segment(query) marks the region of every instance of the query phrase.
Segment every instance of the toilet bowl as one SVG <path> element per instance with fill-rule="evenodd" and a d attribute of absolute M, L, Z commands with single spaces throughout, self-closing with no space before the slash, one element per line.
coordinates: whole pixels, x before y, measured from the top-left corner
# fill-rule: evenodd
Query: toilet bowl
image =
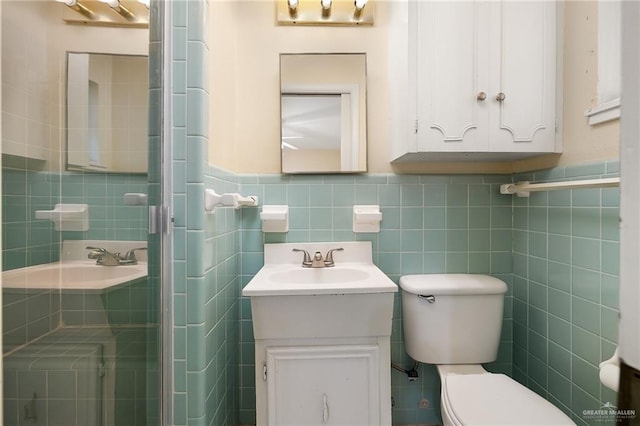
<path fill-rule="evenodd" d="M 506 284 L 497 278 L 483 275 L 455 274 L 406 275 L 400 278 L 403 307 L 403 324 L 407 353 L 417 361 L 436 365 L 441 379 L 441 413 L 444 426 L 457 425 L 550 425 L 576 425 L 571 419 L 551 403 L 506 375 L 487 372 L 480 364 L 496 360 L 501 330 L 504 295 L 507 289 Z"/>
<path fill-rule="evenodd" d="M 441 413 L 444 426 L 479 425 L 506 425 L 510 426 L 523 425 L 571 425 L 576 424 L 559 409 L 540 396 L 504 374 L 496 374 L 488 372 L 477 364 L 477 372 L 457 372 L 453 366 L 437 366 L 442 382 L 441 401 Z"/>

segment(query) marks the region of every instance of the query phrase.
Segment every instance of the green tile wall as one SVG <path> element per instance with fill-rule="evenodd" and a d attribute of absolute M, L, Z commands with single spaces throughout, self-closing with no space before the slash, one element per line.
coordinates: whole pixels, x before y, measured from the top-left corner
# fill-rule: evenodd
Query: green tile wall
<path fill-rule="evenodd" d="M 174 218 L 173 241 L 174 272 L 173 283 L 173 424 L 194 426 L 238 424 L 238 411 L 239 308 L 240 276 L 240 212 L 229 208 L 217 208 L 213 214 L 204 214 L 204 192 L 206 187 L 221 192 L 239 192 L 238 178 L 206 164 L 208 145 L 208 85 L 206 29 L 207 2 L 203 0 L 171 2 L 172 36 L 172 151 L 172 201 Z"/>
<path fill-rule="evenodd" d="M 124 206 L 123 195 L 129 192 L 147 193 L 146 175 L 62 173 L 41 172 L 3 168 L 2 204 L 3 208 L 3 268 L 7 270 L 39 264 L 59 261 L 60 241 L 65 240 L 92 239 L 101 240 L 137 240 L 146 241 L 147 217 L 146 207 L 140 206 Z M 85 232 L 55 231 L 51 221 L 35 219 L 35 210 L 52 210 L 57 203 L 85 203 L 89 205 L 89 230 Z"/>
<path fill-rule="evenodd" d="M 280 242 L 336 241 L 366 240 L 372 242 L 374 262 L 397 283 L 401 275 L 417 273 L 487 273 L 503 279 L 511 289 L 512 267 L 512 197 L 499 194 L 499 184 L 512 181 L 510 176 L 477 175 L 471 176 L 383 175 L 316 176 L 244 175 L 240 177 L 243 195 L 258 195 L 261 204 L 288 204 L 290 208 L 290 231 L 285 234 L 262 234 L 258 208 L 243 208 L 242 213 L 242 284 L 246 284 L 263 264 L 263 243 Z M 392 394 L 394 398 L 393 424 L 431 424 L 440 422 L 439 379 L 434 366 L 419 365 L 420 380 L 411 383 L 403 373 L 392 369 Z M 255 424 L 254 348 L 249 301 L 245 297 L 242 301 L 240 332 L 240 424 Z M 352 233 L 352 208 L 354 204 L 380 204 L 383 215 L 380 233 L 356 234 Z M 512 295 L 509 289 L 505 302 L 502 340 L 498 360 L 487 367 L 491 370 L 511 374 L 512 354 Z M 405 368 L 412 367 L 413 361 L 405 354 L 402 327 L 402 306 L 399 292 L 395 300 L 391 353 L 393 362 Z M 427 409 L 417 408 L 422 397 L 430 401 Z"/>
<path fill-rule="evenodd" d="M 3 242 L 2 246 L 3 266 L 5 270 L 58 261 L 60 254 L 61 240 L 84 239 L 117 240 L 146 240 L 147 216 L 145 207 L 124 206 L 123 195 L 128 192 L 146 192 L 146 177 L 141 175 L 120 175 L 42 172 L 3 168 L 2 207 Z M 33 291 L 16 291 L 3 291 L 3 313 L 4 317 L 3 338 L 5 351 L 29 342 L 60 326 L 61 298 L 59 292 Z M 35 219 L 35 210 L 51 210 L 56 203 L 85 203 L 89 204 L 90 230 L 85 232 L 55 232 L 52 221 Z M 82 323 L 91 316 L 84 303 L 74 304 L 67 301 L 64 305 L 74 313 L 73 318 Z M 96 318 L 88 320 L 95 325 Z M 140 310 L 135 314 L 139 314 L 145 310 Z"/>
<path fill-rule="evenodd" d="M 238 382 L 240 294 L 240 212 L 232 208 L 217 207 L 213 213 L 205 214 L 203 200 L 205 187 L 213 189 L 220 193 L 240 191 L 237 179 L 211 167 L 203 178 L 204 184 L 196 194 L 190 194 L 187 186 L 185 193 L 173 192 L 175 217 L 174 240 L 174 360 L 174 425 L 216 425 L 237 424 L 238 406 Z M 188 201 L 192 197 L 199 197 L 201 201 L 194 203 Z M 203 227 L 197 231 L 190 227 Z"/>
<path fill-rule="evenodd" d="M 6 270 L 55 261 L 59 259 L 60 232 L 54 231 L 52 221 L 34 220 L 35 210 L 44 209 L 51 209 L 59 199 L 59 174 L 33 172 L 3 168 L 2 173 L 2 210 L 3 239 L 2 243 L 3 267 Z"/>
<path fill-rule="evenodd" d="M 530 198 L 514 198 L 513 263 L 513 377 L 559 406 L 579 424 L 591 424 L 594 420 L 582 417 L 583 410 L 599 409 L 607 402 L 616 403 L 616 394 L 599 383 L 598 364 L 612 355 L 617 341 L 618 310 L 619 238 L 618 220 L 619 214 L 619 188 L 603 189 L 585 189 L 532 193 Z M 526 180 L 540 182 L 557 180 L 593 178 L 617 176 L 619 171 L 618 161 L 549 170 L 515 176 L 514 181 Z"/>

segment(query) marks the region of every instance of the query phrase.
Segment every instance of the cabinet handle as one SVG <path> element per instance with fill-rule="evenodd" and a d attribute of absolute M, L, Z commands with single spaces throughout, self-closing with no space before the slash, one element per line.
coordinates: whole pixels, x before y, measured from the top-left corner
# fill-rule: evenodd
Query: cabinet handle
<path fill-rule="evenodd" d="M 486 93 L 481 91 L 477 95 L 477 99 L 478 101 L 482 101 L 486 100 L 487 96 Z"/>
<path fill-rule="evenodd" d="M 328 399 L 326 394 L 322 394 L 323 404 L 323 411 L 322 416 L 323 416 L 322 420 L 323 424 L 327 423 L 329 419 L 329 414 Z"/>
<path fill-rule="evenodd" d="M 503 92 L 499 92 L 496 96 L 496 100 L 499 102 L 503 102 L 505 100 L 506 96 Z"/>

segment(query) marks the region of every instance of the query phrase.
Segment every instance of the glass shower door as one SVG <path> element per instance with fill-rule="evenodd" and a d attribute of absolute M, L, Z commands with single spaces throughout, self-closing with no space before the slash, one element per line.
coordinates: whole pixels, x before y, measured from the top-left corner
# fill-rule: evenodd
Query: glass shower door
<path fill-rule="evenodd" d="M 148 108 L 149 96 L 156 88 L 149 78 L 152 68 L 161 66 L 161 58 L 149 57 L 149 29 L 144 27 L 72 25 L 66 20 L 78 13 L 63 4 L 50 0 L 29 1 L 11 0 L 0 3 L 2 83 L 2 260 L 3 424 L 63 426 L 161 425 L 162 394 L 161 275 L 162 234 L 149 234 L 149 206 L 162 204 L 160 137 L 157 129 L 147 127 L 162 110 Z M 100 162 L 93 161 L 95 149 L 69 143 L 84 141 L 102 137 Z M 69 67 L 69 53 L 81 54 L 79 68 Z M 142 4 L 133 13 L 149 13 Z"/>

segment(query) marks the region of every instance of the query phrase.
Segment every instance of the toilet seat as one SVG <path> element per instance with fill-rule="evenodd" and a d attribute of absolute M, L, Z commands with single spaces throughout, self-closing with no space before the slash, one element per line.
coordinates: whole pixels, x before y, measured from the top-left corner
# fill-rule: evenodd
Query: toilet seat
<path fill-rule="evenodd" d="M 512 426 L 521 425 L 576 425 L 562 411 L 543 398 L 507 376 L 500 374 L 484 373 L 486 374 L 447 374 L 442 382 L 442 402 L 443 416 L 454 425 L 508 425 Z"/>

